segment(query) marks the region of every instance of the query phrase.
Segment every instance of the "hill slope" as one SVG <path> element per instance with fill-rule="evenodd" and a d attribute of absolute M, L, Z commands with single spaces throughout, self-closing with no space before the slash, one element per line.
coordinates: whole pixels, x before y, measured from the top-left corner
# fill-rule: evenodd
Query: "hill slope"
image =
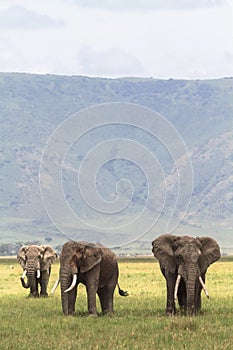
<path fill-rule="evenodd" d="M 198 227 L 204 234 L 213 223 L 216 230 L 211 234 L 227 245 L 233 244 L 228 234 L 233 226 L 232 164 L 233 160 L 233 78 L 203 81 L 140 79 L 106 79 L 72 76 L 37 75 L 10 73 L 1 73 L 0 78 L 0 100 L 1 116 L 0 159 L 1 177 L 0 182 L 1 204 L 1 242 L 11 242 L 36 240 L 43 241 L 48 237 L 52 238 L 54 244 L 59 244 L 68 239 L 49 220 L 41 199 L 39 184 L 39 171 L 42 153 L 47 141 L 56 127 L 74 113 L 84 108 L 102 103 L 113 102 L 128 102 L 148 107 L 160 113 L 172 124 L 182 137 L 189 151 L 193 167 L 193 193 L 188 211 L 183 220 L 184 228 L 180 227 L 180 232 L 192 233 L 193 227 Z M 106 128 L 93 133 L 74 147 L 67 158 L 63 175 L 65 196 L 72 209 L 85 217 L 93 215 L 83 204 L 78 193 L 74 192 L 74 185 L 80 164 L 90 149 L 98 144 L 114 137 L 133 140 L 146 146 L 158 159 L 163 171 L 167 187 L 165 208 L 162 213 L 163 217 L 172 210 L 177 194 L 177 177 L 174 172 L 174 165 L 165 151 L 160 142 L 154 140 L 151 136 L 133 128 L 118 125 L 113 128 Z M 163 191 L 151 201 L 146 200 L 148 192 L 145 174 L 128 159 L 119 160 L 120 150 L 112 148 L 112 159 L 99 171 L 96 185 L 99 192 L 106 200 L 111 201 L 116 191 L 116 184 L 123 178 L 130 180 L 133 186 L 133 197 L 129 187 L 123 184 L 120 193 L 124 201 L 129 200 L 131 204 L 126 215 L 118 215 L 117 220 L 124 222 L 126 216 L 135 215 L 145 207 L 148 217 L 155 214 L 163 199 Z M 185 182 L 187 161 L 181 156 L 178 162 L 183 181 Z M 185 208 L 181 201 L 177 210 L 177 216 L 182 217 Z M 157 225 L 152 235 L 158 234 L 161 226 Z M 77 229 L 74 225 L 69 231 L 72 235 Z M 98 214 L 91 219 L 98 222 Z M 155 174 L 156 181 L 160 182 L 161 178 Z M 125 242 L 134 239 L 129 235 Z M 97 236 L 93 235 L 93 240 L 102 238 Z M 108 243 L 107 235 L 104 240 Z"/>

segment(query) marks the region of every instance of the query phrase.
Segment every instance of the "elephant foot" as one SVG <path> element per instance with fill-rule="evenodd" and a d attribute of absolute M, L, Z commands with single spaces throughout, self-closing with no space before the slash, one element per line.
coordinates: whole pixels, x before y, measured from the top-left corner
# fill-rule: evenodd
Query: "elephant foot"
<path fill-rule="evenodd" d="M 44 298 L 48 297 L 48 293 L 47 292 L 45 293 L 40 293 L 40 297 Z"/>
<path fill-rule="evenodd" d="M 198 316 L 203 315 L 203 311 L 202 311 L 199 309 L 195 309 L 192 313 L 191 317 L 192 316 Z"/>
<path fill-rule="evenodd" d="M 187 307 L 187 315 L 188 317 L 192 317 L 196 315 L 196 311 L 194 306 L 190 307 Z"/>
<path fill-rule="evenodd" d="M 181 306 L 180 309 L 180 314 L 181 316 L 185 316 L 187 313 L 187 308 L 183 306 Z"/>
<path fill-rule="evenodd" d="M 176 314 L 176 309 L 175 308 L 173 309 L 167 308 L 165 314 L 166 316 L 170 317 L 174 317 Z"/>
<path fill-rule="evenodd" d="M 204 314 L 205 313 L 201 310 L 197 310 L 199 311 L 195 314 L 198 316 L 203 316 Z"/>
<path fill-rule="evenodd" d="M 102 314 L 105 316 L 107 316 L 112 317 L 113 315 L 113 311 L 108 310 L 104 310 L 103 312 L 102 310 Z"/>
<path fill-rule="evenodd" d="M 68 316 L 74 316 L 76 314 L 74 309 L 70 309 L 69 311 L 68 309 Z"/>
<path fill-rule="evenodd" d="M 30 293 L 28 296 L 28 298 L 35 298 L 39 297 L 39 294 L 37 293 Z"/>

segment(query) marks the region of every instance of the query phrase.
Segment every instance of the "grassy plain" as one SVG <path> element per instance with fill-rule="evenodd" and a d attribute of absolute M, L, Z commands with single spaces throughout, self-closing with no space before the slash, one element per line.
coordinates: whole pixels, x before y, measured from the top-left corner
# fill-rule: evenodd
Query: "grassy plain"
<path fill-rule="evenodd" d="M 209 300 L 202 296 L 203 303 L 201 315 L 191 318 L 177 316 L 170 319 L 164 316 L 166 294 L 165 289 L 165 281 L 160 272 L 158 262 L 152 257 L 151 259 L 125 259 L 119 261 L 120 271 L 120 287 L 128 291 L 130 295 L 126 298 L 120 297 L 115 291 L 115 312 L 113 317 L 99 315 L 99 318 L 88 318 L 87 313 L 86 298 L 84 286 L 80 286 L 76 309 L 77 314 L 73 317 L 66 317 L 62 315 L 59 287 L 54 295 L 45 299 L 35 298 L 27 298 L 28 290 L 21 288 L 20 278 L 22 271 L 16 260 L 8 259 L 0 259 L 0 350 L 19 350 L 77 349 L 91 350 L 96 349 L 126 349 L 130 350 L 169 349 L 206 349 L 233 349 L 233 262 L 221 260 L 210 267 L 207 273 L 207 279 L 206 283 L 210 296 Z M 58 275 L 59 263 L 53 265 L 49 289 L 50 291 Z"/>

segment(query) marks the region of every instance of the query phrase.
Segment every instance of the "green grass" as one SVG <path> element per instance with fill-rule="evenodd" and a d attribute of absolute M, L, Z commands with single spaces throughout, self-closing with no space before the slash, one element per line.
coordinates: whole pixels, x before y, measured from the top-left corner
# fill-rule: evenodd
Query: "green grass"
<path fill-rule="evenodd" d="M 27 298 L 28 290 L 22 288 L 20 282 L 21 268 L 15 259 L 0 259 L 1 278 L 0 291 L 0 349 L 42 350 L 53 349 L 88 349 L 127 349 L 131 350 L 144 349 L 232 349 L 233 337 L 233 262 L 223 261 L 217 262 L 208 269 L 206 284 L 210 295 L 210 301 L 203 296 L 202 314 L 193 318 L 179 317 L 168 318 L 164 316 L 166 292 L 164 279 L 160 272 L 158 264 L 155 259 L 125 259 L 120 261 L 120 283 L 122 288 L 128 290 L 130 295 L 126 298 L 121 297 L 115 292 L 115 311 L 114 316 L 100 316 L 96 318 L 89 318 L 87 314 L 86 298 L 84 286 L 80 286 L 76 308 L 77 314 L 73 317 L 66 317 L 62 315 L 59 287 L 54 295 L 44 299 Z M 49 289 L 50 291 L 58 275 L 59 264 L 53 265 Z"/>

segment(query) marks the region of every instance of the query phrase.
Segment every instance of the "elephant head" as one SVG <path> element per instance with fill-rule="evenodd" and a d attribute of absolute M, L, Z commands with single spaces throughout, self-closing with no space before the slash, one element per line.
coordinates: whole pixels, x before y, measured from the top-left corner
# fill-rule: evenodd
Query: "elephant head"
<path fill-rule="evenodd" d="M 103 255 L 101 250 L 100 247 L 95 246 L 89 243 L 88 245 L 84 243 L 80 242 L 77 246 L 71 257 L 70 263 L 72 274 L 78 273 L 79 270 L 82 274 L 88 271 L 98 264 L 101 260 Z"/>
<path fill-rule="evenodd" d="M 221 256 L 219 247 L 217 243 L 213 238 L 207 237 L 199 237 L 195 238 L 188 236 L 178 236 L 167 234 L 160 236 L 152 242 L 154 256 L 159 260 L 160 266 L 167 283 L 167 314 L 173 314 L 175 311 L 175 300 L 178 295 L 178 303 L 190 316 L 200 310 L 201 304 L 201 291 L 202 287 L 208 297 L 208 293 L 204 284 L 206 271 L 210 264 L 211 264 L 218 260 Z"/>
<path fill-rule="evenodd" d="M 38 283 L 40 283 L 41 287 L 42 294 L 47 294 L 46 290 L 51 269 L 51 265 L 57 257 L 57 253 L 53 250 L 51 246 L 47 245 L 40 245 L 42 246 L 34 245 L 30 245 L 28 246 L 23 246 L 19 249 L 17 257 L 19 262 L 23 269 L 23 274 L 21 278 L 22 286 L 25 288 L 30 288 L 30 294 L 33 296 L 38 296 Z M 24 279 L 27 275 L 27 283 L 25 283 Z"/>

